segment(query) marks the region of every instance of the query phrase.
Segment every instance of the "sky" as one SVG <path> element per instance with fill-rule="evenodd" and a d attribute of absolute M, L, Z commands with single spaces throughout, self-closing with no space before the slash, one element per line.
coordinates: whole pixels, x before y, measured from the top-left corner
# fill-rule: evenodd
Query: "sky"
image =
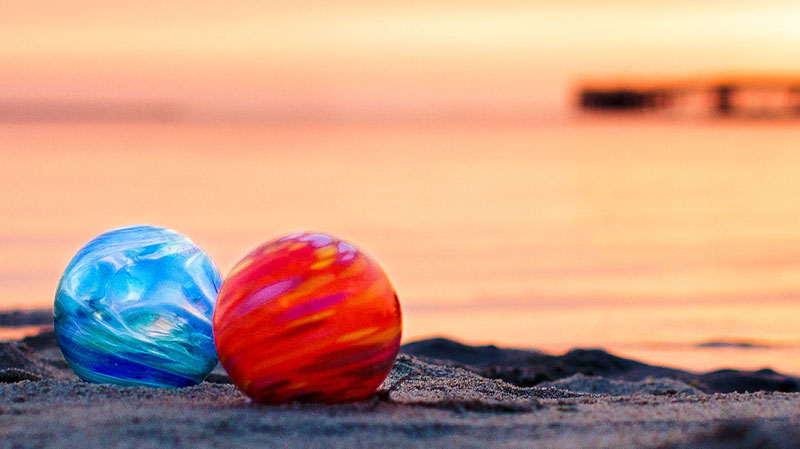
<path fill-rule="evenodd" d="M 161 101 L 217 118 L 262 114 L 376 117 L 401 115 L 524 113 L 532 111 L 564 111 L 570 106 L 570 88 L 579 80 L 597 77 L 678 76 L 702 74 L 800 71 L 800 7 L 796 2 L 779 0 L 689 1 L 462 1 L 434 0 L 422 2 L 394 1 L 287 2 L 118 0 L 113 2 L 45 0 L 15 1 L 0 0 L 0 98 L 9 101 Z"/>

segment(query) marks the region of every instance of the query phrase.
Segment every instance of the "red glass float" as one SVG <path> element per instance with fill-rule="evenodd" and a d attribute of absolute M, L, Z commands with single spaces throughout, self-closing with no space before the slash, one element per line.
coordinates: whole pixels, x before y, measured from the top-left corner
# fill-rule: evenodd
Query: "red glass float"
<path fill-rule="evenodd" d="M 346 242 L 324 234 L 305 233 L 290 235 L 262 245 L 241 260 L 224 281 L 219 293 L 213 318 L 214 337 L 220 361 L 236 386 L 256 401 L 266 403 L 282 403 L 292 401 L 311 401 L 327 403 L 353 401 L 369 397 L 387 376 L 398 353 L 401 333 L 401 314 L 398 299 L 386 275 L 373 259 Z"/>

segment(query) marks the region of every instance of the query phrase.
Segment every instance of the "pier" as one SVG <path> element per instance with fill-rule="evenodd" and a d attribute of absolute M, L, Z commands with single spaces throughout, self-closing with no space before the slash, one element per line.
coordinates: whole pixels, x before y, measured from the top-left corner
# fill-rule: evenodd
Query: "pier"
<path fill-rule="evenodd" d="M 642 112 L 674 109 L 679 104 L 693 103 L 701 109 L 706 109 L 710 115 L 725 117 L 786 117 L 793 116 L 800 117 L 800 76 L 793 77 L 775 76 L 739 76 L 737 77 L 722 77 L 655 82 L 635 81 L 592 82 L 581 84 L 578 89 L 578 104 L 581 109 L 589 111 L 597 111 Z"/>

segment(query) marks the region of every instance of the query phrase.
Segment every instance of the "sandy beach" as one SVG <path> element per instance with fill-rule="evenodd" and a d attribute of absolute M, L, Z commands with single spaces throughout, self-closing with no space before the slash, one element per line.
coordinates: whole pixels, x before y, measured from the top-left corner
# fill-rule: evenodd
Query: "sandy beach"
<path fill-rule="evenodd" d="M 581 363 L 577 355 L 551 356 L 529 351 L 463 345 L 446 339 L 432 339 L 405 345 L 402 353 L 386 381 L 372 398 L 362 402 L 338 405 L 302 404 L 267 406 L 252 403 L 218 370 L 197 387 L 172 390 L 89 384 L 75 379 L 54 343 L 52 332 L 0 345 L 0 448 L 58 447 L 230 447 L 382 447 L 483 448 L 487 447 L 606 448 L 792 448 L 800 446 L 800 393 L 772 391 L 709 393 L 709 385 L 679 380 L 686 373 L 618 359 L 601 351 L 585 352 Z M 542 359 L 559 366 L 565 377 L 525 387 L 476 374 L 485 366 L 512 368 L 525 360 L 543 376 L 555 373 Z M 616 371 L 606 370 L 604 377 L 582 374 L 588 370 L 602 370 L 603 360 L 614 362 Z M 782 389 L 797 388 L 796 379 L 785 375 Z M 580 373 L 569 374 L 566 356 Z"/>

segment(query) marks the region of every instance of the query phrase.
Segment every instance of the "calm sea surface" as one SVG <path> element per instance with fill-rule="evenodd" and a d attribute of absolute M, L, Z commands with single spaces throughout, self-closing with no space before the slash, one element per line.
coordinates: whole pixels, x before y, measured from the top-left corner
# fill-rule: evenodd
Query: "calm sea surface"
<path fill-rule="evenodd" d="M 49 307 L 60 274 L 76 250 L 98 233 L 126 224 L 150 223 L 178 229 L 208 251 L 225 274 L 251 247 L 281 234 L 302 230 L 326 230 L 352 240 L 382 262 L 393 280 L 404 307 L 405 340 L 442 334 L 470 342 L 532 347 L 552 351 L 591 346 L 657 363 L 699 370 L 721 367 L 756 368 L 766 366 L 800 374 L 800 125 L 707 123 L 580 122 L 545 126 L 288 126 L 188 124 L 0 124 L 0 309 Z M 766 345 L 760 348 L 694 348 L 695 344 L 710 341 L 746 341 Z"/>

